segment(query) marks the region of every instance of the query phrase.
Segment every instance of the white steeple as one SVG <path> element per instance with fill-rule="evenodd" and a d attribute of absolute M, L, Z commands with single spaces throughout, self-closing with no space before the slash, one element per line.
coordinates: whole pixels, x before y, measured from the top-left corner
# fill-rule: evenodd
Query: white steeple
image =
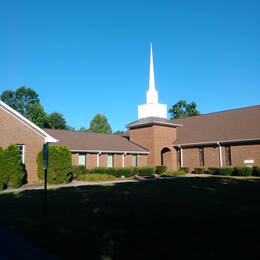
<path fill-rule="evenodd" d="M 154 103 L 158 103 L 158 91 L 156 89 L 155 84 L 154 71 L 153 56 L 152 43 L 150 46 L 150 66 L 149 83 L 149 87 L 147 92 L 146 93 L 146 102 L 147 104 Z"/>
<path fill-rule="evenodd" d="M 167 118 L 167 105 L 158 103 L 158 92 L 156 89 L 155 84 L 154 71 L 153 56 L 153 52 L 152 45 L 151 43 L 150 50 L 150 66 L 149 83 L 149 87 L 147 92 L 146 93 L 146 104 L 139 105 L 138 108 L 138 119 L 149 117 L 156 117 Z"/>

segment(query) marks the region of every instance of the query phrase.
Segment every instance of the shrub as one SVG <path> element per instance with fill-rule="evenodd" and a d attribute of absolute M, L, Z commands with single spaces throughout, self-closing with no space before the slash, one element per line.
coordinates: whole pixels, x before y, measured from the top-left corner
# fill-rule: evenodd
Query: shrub
<path fill-rule="evenodd" d="M 112 175 L 116 177 L 120 177 L 123 176 L 128 177 L 133 176 L 133 169 L 129 167 L 124 168 L 122 167 L 115 168 L 109 167 L 97 167 L 92 169 L 88 172 L 91 174 L 96 173 L 103 174 L 107 174 Z"/>
<path fill-rule="evenodd" d="M 156 173 L 159 174 L 166 173 L 167 171 L 167 166 L 163 165 L 158 165 L 160 166 L 156 166 Z"/>
<path fill-rule="evenodd" d="M 204 174 L 205 173 L 205 169 L 203 168 L 194 168 L 194 173 L 197 174 Z"/>
<path fill-rule="evenodd" d="M 187 173 L 182 170 L 175 170 L 177 171 L 172 170 L 168 170 L 166 174 L 164 175 L 167 176 L 182 176 L 186 174 Z"/>
<path fill-rule="evenodd" d="M 102 181 L 111 180 L 115 179 L 115 176 L 108 174 L 101 174 L 97 173 L 93 173 L 91 174 L 85 174 L 79 175 L 77 176 L 77 180 L 82 181 Z"/>
<path fill-rule="evenodd" d="M 180 172 L 181 171 L 185 171 L 183 172 L 188 173 L 190 172 L 190 169 L 187 167 L 179 167 Z"/>
<path fill-rule="evenodd" d="M 219 168 L 218 173 L 219 171 L 219 175 L 224 176 L 231 176 L 233 173 L 234 169 L 229 167 L 230 168 L 227 167 L 225 168 Z"/>
<path fill-rule="evenodd" d="M 209 167 L 206 172 L 209 174 L 218 175 L 220 175 L 219 170 L 221 168 L 213 167 Z"/>
<path fill-rule="evenodd" d="M 139 168 L 138 167 L 134 167 L 132 169 L 133 173 L 133 177 L 134 176 L 139 174 Z"/>
<path fill-rule="evenodd" d="M 24 166 L 21 161 L 20 154 L 18 149 L 15 145 L 11 145 L 5 150 L 1 149 L 0 154 L 0 182 L 2 187 L 7 187 L 8 183 L 11 182 L 12 186 L 16 188 L 21 186 L 22 184 L 26 183 L 26 174 Z"/>
<path fill-rule="evenodd" d="M 260 178 L 260 167 L 253 167 L 252 174 L 254 176 L 259 176 Z"/>
<path fill-rule="evenodd" d="M 153 167 L 138 167 L 138 175 L 143 176 L 153 176 L 155 173 L 155 168 Z"/>
<path fill-rule="evenodd" d="M 251 176 L 252 174 L 252 168 L 246 167 L 235 167 L 233 173 L 234 176 Z"/>
<path fill-rule="evenodd" d="M 90 169 L 89 173 L 91 174 L 96 173 L 103 174 L 107 174 L 114 175 L 115 177 L 115 172 L 114 168 L 110 167 L 96 167 L 92 169 Z"/>
<path fill-rule="evenodd" d="M 71 152 L 64 146 L 50 146 L 49 149 L 49 155 L 48 174 L 47 179 L 48 183 L 54 184 L 63 183 L 67 183 L 71 181 L 72 179 L 72 171 Z M 42 151 L 38 154 L 37 159 L 38 171 L 38 175 L 40 179 L 43 179 L 44 174 L 43 167 L 43 155 Z"/>
<path fill-rule="evenodd" d="M 85 166 L 81 165 L 79 166 L 72 166 L 72 170 L 73 178 L 75 178 L 79 175 L 81 175 L 86 174 L 88 170 L 87 170 Z"/>
<path fill-rule="evenodd" d="M 122 177 L 120 176 L 129 177 L 133 176 L 133 168 L 129 167 L 124 167 L 126 168 L 115 168 L 117 178 L 118 177 Z"/>

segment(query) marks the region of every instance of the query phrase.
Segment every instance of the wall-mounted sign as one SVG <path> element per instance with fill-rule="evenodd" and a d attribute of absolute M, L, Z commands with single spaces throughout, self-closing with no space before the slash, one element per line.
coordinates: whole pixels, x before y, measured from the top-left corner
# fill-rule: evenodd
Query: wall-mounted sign
<path fill-rule="evenodd" d="M 244 164 L 253 164 L 254 162 L 255 161 L 251 159 L 249 160 L 244 160 Z"/>

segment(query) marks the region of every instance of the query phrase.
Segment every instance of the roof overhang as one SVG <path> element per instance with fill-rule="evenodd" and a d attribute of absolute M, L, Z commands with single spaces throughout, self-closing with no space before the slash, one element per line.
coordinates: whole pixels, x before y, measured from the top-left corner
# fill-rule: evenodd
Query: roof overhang
<path fill-rule="evenodd" d="M 179 127 L 183 126 L 181 124 L 177 124 L 169 122 L 165 122 L 154 120 L 147 122 L 136 122 L 136 123 L 134 122 L 126 125 L 126 126 L 128 129 L 135 128 L 143 127 L 147 126 L 156 125 L 166 126 L 173 127 Z"/>
<path fill-rule="evenodd" d="M 177 147 L 184 147 L 197 146 L 202 145 L 200 146 L 213 145 L 218 145 L 232 143 L 244 143 L 249 142 L 260 141 L 260 138 L 252 138 L 248 139 L 234 139 L 228 140 L 210 141 L 203 142 L 185 143 L 177 143 L 172 146 Z"/>
<path fill-rule="evenodd" d="M 107 153 L 124 154 L 149 154 L 149 152 L 147 151 L 134 151 L 118 150 L 97 150 L 99 149 L 95 150 L 88 150 L 90 149 L 86 150 L 72 149 L 69 151 L 73 152 L 77 152 L 94 153 Z"/>
<path fill-rule="evenodd" d="M 25 125 L 30 128 L 39 135 L 44 138 L 45 143 L 54 143 L 58 142 L 58 140 L 54 138 L 47 133 L 29 120 L 23 116 L 18 112 L 0 100 L 0 107 L 1 107 L 8 113 L 14 117 L 18 120 Z"/>

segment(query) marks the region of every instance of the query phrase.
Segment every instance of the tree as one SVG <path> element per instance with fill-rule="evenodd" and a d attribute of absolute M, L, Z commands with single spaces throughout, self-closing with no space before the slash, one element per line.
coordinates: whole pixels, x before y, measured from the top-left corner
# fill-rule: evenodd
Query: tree
<path fill-rule="evenodd" d="M 49 120 L 48 115 L 44 110 L 41 104 L 37 103 L 33 103 L 35 104 L 29 104 L 28 107 L 28 113 L 27 118 L 41 128 L 49 128 Z"/>
<path fill-rule="evenodd" d="M 121 130 L 118 130 L 113 133 L 115 135 L 121 135 L 125 132 Z"/>
<path fill-rule="evenodd" d="M 52 112 L 54 113 L 51 113 L 48 117 L 49 128 L 58 129 L 67 129 L 66 121 L 62 114 L 57 112 Z"/>
<path fill-rule="evenodd" d="M 176 104 L 172 105 L 172 106 L 168 111 L 171 115 L 171 119 L 176 118 L 181 118 L 198 115 L 201 113 L 197 110 L 197 105 L 194 101 L 189 104 L 184 100 L 179 100 Z"/>
<path fill-rule="evenodd" d="M 111 127 L 107 120 L 107 119 L 104 115 L 100 114 L 98 114 L 91 120 L 90 124 L 89 131 L 99 133 L 106 133 L 111 134 L 112 132 Z"/>
<path fill-rule="evenodd" d="M 38 94 L 33 90 L 33 89 L 22 86 L 15 91 L 8 90 L 4 91 L 1 95 L 1 100 L 24 116 L 27 117 L 27 116 L 29 112 L 29 105 L 34 104 L 39 104 L 40 102 Z"/>

